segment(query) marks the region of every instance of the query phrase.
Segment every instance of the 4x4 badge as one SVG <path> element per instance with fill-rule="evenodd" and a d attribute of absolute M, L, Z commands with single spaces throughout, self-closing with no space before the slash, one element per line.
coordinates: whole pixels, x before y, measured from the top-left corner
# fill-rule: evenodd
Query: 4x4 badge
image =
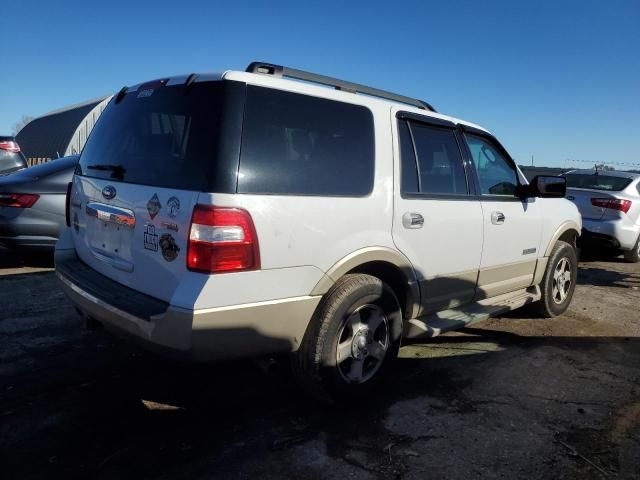
<path fill-rule="evenodd" d="M 161 209 L 161 204 L 157 195 L 158 194 L 154 194 L 152 198 L 148 201 L 147 205 L 147 209 L 151 219 L 153 220 L 158 213 Z"/>

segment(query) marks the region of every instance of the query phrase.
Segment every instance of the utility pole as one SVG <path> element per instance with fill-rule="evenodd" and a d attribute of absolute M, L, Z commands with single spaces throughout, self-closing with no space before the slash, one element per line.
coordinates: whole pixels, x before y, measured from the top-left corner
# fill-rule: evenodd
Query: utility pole
<path fill-rule="evenodd" d="M 532 153 L 531 158 L 531 165 L 533 168 L 534 164 L 534 156 Z"/>

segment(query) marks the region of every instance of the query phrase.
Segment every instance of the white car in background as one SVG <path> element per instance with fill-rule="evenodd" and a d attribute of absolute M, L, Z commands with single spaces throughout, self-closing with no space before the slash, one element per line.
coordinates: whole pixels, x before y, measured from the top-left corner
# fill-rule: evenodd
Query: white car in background
<path fill-rule="evenodd" d="M 567 185 L 567 198 L 575 203 L 583 217 L 583 235 L 582 239 L 584 245 L 604 244 L 622 250 L 627 261 L 636 263 L 640 261 L 640 174 L 636 173 L 617 171 L 575 170 L 566 173 Z"/>

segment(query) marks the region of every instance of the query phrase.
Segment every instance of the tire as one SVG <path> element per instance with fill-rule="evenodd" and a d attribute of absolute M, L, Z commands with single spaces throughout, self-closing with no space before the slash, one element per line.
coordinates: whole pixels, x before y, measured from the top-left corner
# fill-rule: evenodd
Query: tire
<path fill-rule="evenodd" d="M 543 317 L 550 318 L 560 315 L 565 312 L 571 301 L 575 288 L 577 276 L 577 256 L 575 248 L 570 244 L 563 241 L 558 241 L 552 251 L 540 286 L 542 295 L 540 302 L 538 304 L 538 311 Z"/>
<path fill-rule="evenodd" d="M 626 262 L 632 263 L 636 263 L 640 262 L 640 235 L 637 241 L 633 249 L 633 250 L 624 252 L 624 258 Z"/>
<path fill-rule="evenodd" d="M 374 276 L 363 274 L 348 274 L 341 278 L 325 295 L 316 309 L 299 349 L 294 353 L 292 364 L 294 373 L 303 388 L 316 399 L 326 403 L 338 403 L 358 397 L 369 392 L 382 378 L 397 355 L 402 335 L 402 312 L 397 297 L 389 286 Z"/>

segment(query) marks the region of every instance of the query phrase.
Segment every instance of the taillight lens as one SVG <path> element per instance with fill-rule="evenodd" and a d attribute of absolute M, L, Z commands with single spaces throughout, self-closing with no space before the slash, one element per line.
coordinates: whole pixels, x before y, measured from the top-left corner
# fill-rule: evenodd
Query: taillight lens
<path fill-rule="evenodd" d="M 191 270 L 210 273 L 235 272 L 239 271 L 256 270 L 260 268 L 260 260 L 258 240 L 253 222 L 249 213 L 245 209 L 196 205 L 192 216 L 187 257 L 187 267 Z"/>
<path fill-rule="evenodd" d="M 70 181 L 67 186 L 65 201 L 65 219 L 67 227 L 71 226 L 70 204 L 72 185 Z"/>
<path fill-rule="evenodd" d="M 0 149 L 7 151 L 11 153 L 16 153 L 20 152 L 20 148 L 17 142 L 13 141 L 0 141 Z"/>
<path fill-rule="evenodd" d="M 611 198 L 591 198 L 591 204 L 598 207 L 617 210 L 622 212 L 627 213 L 631 207 L 632 203 L 630 200 Z"/>
<path fill-rule="evenodd" d="M 39 198 L 39 195 L 35 194 L 22 194 L 0 193 L 0 207 L 28 208 L 31 208 L 36 202 Z"/>

